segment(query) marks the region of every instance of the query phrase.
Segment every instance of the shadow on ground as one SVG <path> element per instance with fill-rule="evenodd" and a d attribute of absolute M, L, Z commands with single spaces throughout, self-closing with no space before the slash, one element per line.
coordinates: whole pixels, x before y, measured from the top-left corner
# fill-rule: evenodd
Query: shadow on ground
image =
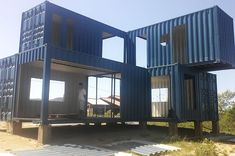
<path fill-rule="evenodd" d="M 168 134 L 168 127 L 156 126 L 149 126 L 144 129 L 137 125 L 128 125 L 96 126 L 92 125 L 88 126 L 77 125 L 75 126 L 62 126 L 52 127 L 52 136 L 51 140 L 49 144 L 53 145 L 68 144 L 73 144 L 97 146 L 102 146 L 110 144 L 114 142 L 125 140 L 141 140 L 159 143 L 166 142 L 172 139 Z M 24 128 L 22 132 L 18 135 L 25 137 L 37 140 L 37 128 Z M 179 128 L 179 136 L 182 138 L 194 138 L 194 129 Z M 206 132 L 205 135 L 209 135 Z"/>

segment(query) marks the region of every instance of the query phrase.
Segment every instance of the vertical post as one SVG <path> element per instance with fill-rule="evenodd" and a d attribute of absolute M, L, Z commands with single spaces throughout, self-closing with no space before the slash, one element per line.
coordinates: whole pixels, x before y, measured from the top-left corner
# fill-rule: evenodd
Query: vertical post
<path fill-rule="evenodd" d="M 139 121 L 139 124 L 140 128 L 145 129 L 147 129 L 147 122 L 145 121 Z"/>
<path fill-rule="evenodd" d="M 39 125 L 38 132 L 38 142 L 43 144 L 47 143 L 50 139 L 51 135 L 51 128 L 49 124 L 48 126 L 48 115 L 49 97 L 49 92 L 50 82 L 51 64 L 51 58 L 48 51 L 45 51 L 44 61 L 43 70 L 43 78 L 42 91 L 42 95 L 41 112 L 41 117 L 40 115 L 41 120 L 41 124 Z"/>
<path fill-rule="evenodd" d="M 202 136 L 202 122 L 200 121 L 194 121 L 194 124 L 195 136 L 199 136 L 198 137 Z"/>
<path fill-rule="evenodd" d="M 98 93 L 98 78 L 96 76 L 96 105 L 97 107 L 97 103 Z M 94 108 L 93 110 L 93 116 L 94 114 Z M 97 116 L 97 111 L 96 113 L 96 118 Z"/>
<path fill-rule="evenodd" d="M 87 77 L 87 79 L 86 83 L 87 81 L 86 86 L 86 97 L 85 104 L 86 102 L 85 109 L 85 116 L 87 119 L 88 114 L 87 111 L 88 106 L 87 108 L 88 100 L 88 87 L 89 89 L 88 85 L 89 81 L 89 77 Z"/>
<path fill-rule="evenodd" d="M 220 129 L 219 126 L 219 121 L 212 121 L 212 133 L 215 134 L 219 134 Z"/>
<path fill-rule="evenodd" d="M 8 121 L 7 124 L 7 132 L 13 134 L 17 134 L 21 132 L 22 130 L 22 122 L 21 121 L 15 122 L 17 121 Z"/>
<path fill-rule="evenodd" d="M 172 136 L 178 136 L 178 131 L 177 122 L 171 121 L 173 122 L 170 122 L 168 123 L 169 127 L 169 135 Z"/>
<path fill-rule="evenodd" d="M 116 94 L 115 96 L 116 86 L 116 74 L 114 74 L 114 94 L 113 92 L 114 96 L 114 105 L 116 108 L 115 103 L 115 98 Z"/>
<path fill-rule="evenodd" d="M 51 65 L 51 59 L 49 53 L 50 52 L 45 52 L 44 62 L 43 69 L 43 78 L 42 91 L 42 95 L 41 112 L 41 120 L 42 124 L 48 124 L 48 114 L 49 98 L 49 93 L 50 81 Z"/>
<path fill-rule="evenodd" d="M 15 116 L 15 111 L 16 113 L 15 108 L 17 107 L 15 107 L 17 103 L 18 103 L 16 99 L 17 99 L 17 90 L 18 86 L 17 88 L 18 82 L 17 84 L 18 80 L 19 76 L 18 77 L 19 70 L 18 55 L 15 55 L 15 63 L 14 67 L 15 65 L 14 80 L 14 87 L 13 91 L 14 91 L 13 95 L 12 108 L 11 118 L 12 120 Z"/>
<path fill-rule="evenodd" d="M 111 74 L 111 118 L 113 118 L 113 74 Z"/>

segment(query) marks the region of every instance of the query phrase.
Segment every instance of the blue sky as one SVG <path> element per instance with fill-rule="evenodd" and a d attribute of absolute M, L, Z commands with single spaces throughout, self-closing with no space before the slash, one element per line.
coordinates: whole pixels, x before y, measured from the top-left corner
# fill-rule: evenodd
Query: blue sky
<path fill-rule="evenodd" d="M 102 22 L 120 29 L 126 31 L 138 28 L 186 14 L 203 9 L 217 5 L 222 8 L 225 12 L 235 19 L 235 1 L 233 0 L 165 0 L 163 1 L 157 0 L 97 0 L 98 1 L 92 0 L 50 0 L 50 2 L 54 3 L 84 15 Z M 1 20 L 0 29 L 0 58 L 8 56 L 18 52 L 19 42 L 20 27 L 21 13 L 44 1 L 42 0 L 8 0 L 3 2 L 0 6 L 0 22 Z M 219 92 L 229 89 L 235 91 L 235 70 L 224 71 L 216 72 L 218 80 L 218 88 Z"/>

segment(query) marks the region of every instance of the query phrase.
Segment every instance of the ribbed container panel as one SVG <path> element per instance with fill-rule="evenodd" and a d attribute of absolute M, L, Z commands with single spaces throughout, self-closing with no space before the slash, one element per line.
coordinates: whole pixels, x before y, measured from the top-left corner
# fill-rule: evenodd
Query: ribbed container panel
<path fill-rule="evenodd" d="M 218 109 L 217 92 L 216 75 L 191 69 L 192 68 L 177 64 L 173 64 L 175 65 L 162 66 L 154 68 L 148 69 L 152 77 L 165 76 L 170 76 L 170 91 L 168 96 L 170 96 L 170 102 L 169 107 L 172 109 L 169 109 L 168 117 L 164 118 L 172 118 L 178 121 L 192 121 L 199 120 L 203 121 L 208 120 L 218 120 Z M 193 89 L 195 93 L 189 94 L 186 85 L 188 75 L 192 77 L 194 87 Z M 187 103 L 190 98 L 192 99 L 193 95 L 193 99 L 192 103 Z"/>
<path fill-rule="evenodd" d="M 10 120 L 12 115 L 12 110 L 14 106 L 15 96 L 16 77 L 17 59 L 16 55 L 14 55 L 9 57 L 1 59 L 0 62 L 0 120 Z"/>
<path fill-rule="evenodd" d="M 210 70 L 222 69 L 218 65 L 218 64 L 223 66 L 223 69 L 230 68 L 235 65 L 235 58 L 233 26 L 233 19 L 221 10 L 219 7 L 216 6 L 211 8 L 203 10 L 183 16 L 152 25 L 142 28 L 128 32 L 130 43 L 128 47 L 129 55 L 129 60 L 135 59 L 136 37 L 140 37 L 147 40 L 147 67 L 153 67 L 177 63 L 184 64 L 189 64 L 190 66 L 211 65 Z M 163 41 L 166 45 L 162 45 Z"/>

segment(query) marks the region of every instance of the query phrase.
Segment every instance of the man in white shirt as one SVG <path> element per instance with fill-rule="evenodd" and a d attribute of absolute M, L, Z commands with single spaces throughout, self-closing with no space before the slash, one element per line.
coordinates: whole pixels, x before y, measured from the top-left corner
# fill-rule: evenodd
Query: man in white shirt
<path fill-rule="evenodd" d="M 86 91 L 83 85 L 83 83 L 79 83 L 79 88 L 78 103 L 79 107 L 80 117 L 83 118 L 85 117 L 86 105 Z"/>

